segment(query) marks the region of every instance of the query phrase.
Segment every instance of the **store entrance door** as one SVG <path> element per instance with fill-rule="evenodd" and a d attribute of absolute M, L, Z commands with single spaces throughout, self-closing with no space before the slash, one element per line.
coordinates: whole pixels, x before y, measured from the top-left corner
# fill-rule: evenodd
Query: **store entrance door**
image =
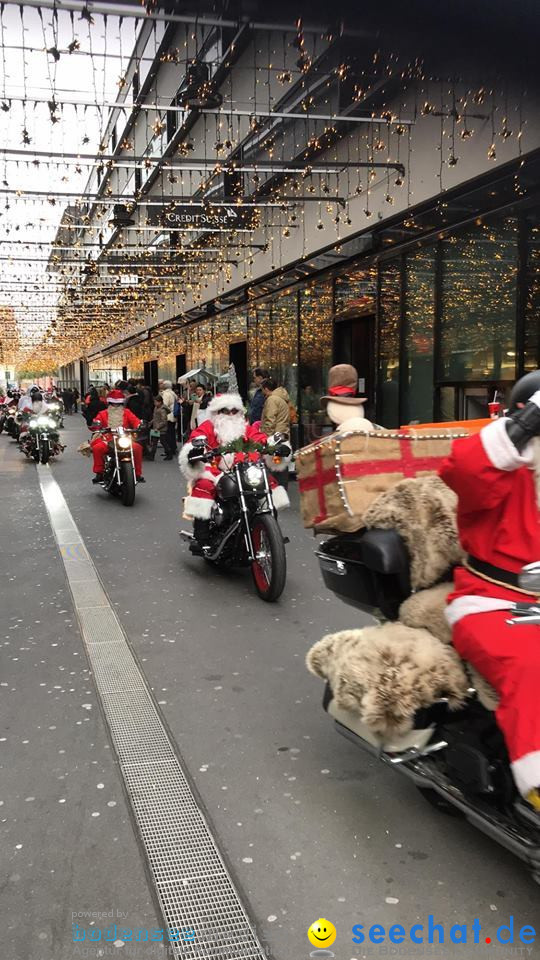
<path fill-rule="evenodd" d="M 229 363 L 234 364 L 238 385 L 240 395 L 245 400 L 247 399 L 248 385 L 247 354 L 247 342 L 244 341 L 229 344 Z"/>
<path fill-rule="evenodd" d="M 374 368 L 375 348 L 375 314 L 370 314 L 362 316 L 342 319 L 337 316 L 334 328 L 334 363 L 350 363 L 358 370 L 359 384 L 358 388 L 360 395 L 367 395 L 366 413 L 369 417 L 374 405 L 374 394 L 375 372 Z"/>
<path fill-rule="evenodd" d="M 153 360 L 144 362 L 144 380 L 146 384 L 150 386 L 154 395 L 157 395 L 158 391 L 158 360 Z"/>

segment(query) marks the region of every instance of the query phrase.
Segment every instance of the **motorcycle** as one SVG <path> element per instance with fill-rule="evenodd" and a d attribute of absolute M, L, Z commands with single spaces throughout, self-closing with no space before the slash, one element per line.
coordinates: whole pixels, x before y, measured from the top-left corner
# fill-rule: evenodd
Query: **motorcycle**
<path fill-rule="evenodd" d="M 0 434 L 3 432 L 7 424 L 8 418 L 12 416 L 14 412 L 13 407 L 6 403 L 0 405 Z"/>
<path fill-rule="evenodd" d="M 209 523 L 209 543 L 202 546 L 197 541 L 197 528 L 200 521 L 195 520 L 194 533 L 182 530 L 180 536 L 189 542 L 191 552 L 220 567 L 238 566 L 251 567 L 254 585 L 259 597 L 268 602 L 276 601 L 282 593 L 286 583 L 286 560 L 285 545 L 289 540 L 282 535 L 272 497 L 267 468 L 263 458 L 264 454 L 274 455 L 273 447 L 264 448 L 257 452 L 257 458 L 238 462 L 224 469 L 221 457 L 228 451 L 207 449 L 204 437 L 193 440 L 193 446 L 208 451 L 199 458 L 204 462 L 218 461 L 222 472 L 215 486 L 215 501 Z"/>
<path fill-rule="evenodd" d="M 56 456 L 64 450 L 64 446 L 59 441 L 57 422 L 55 418 L 44 413 L 30 419 L 26 429 L 21 429 L 19 441 L 20 448 L 27 458 L 46 465 L 51 458 Z"/>
<path fill-rule="evenodd" d="M 450 710 L 444 698 L 417 712 L 410 733 L 387 742 L 373 734 L 357 715 L 336 705 L 331 687 L 326 683 L 322 706 L 333 719 L 337 731 L 358 746 L 409 778 L 430 804 L 448 815 L 465 817 L 471 824 L 512 852 L 529 866 L 534 880 L 540 884 L 540 815 L 521 798 L 515 787 L 504 740 L 495 720 L 495 702 L 483 685 L 474 683 L 474 673 L 469 669 L 470 684 L 467 701 L 461 710 Z M 332 537 L 316 551 L 325 585 L 343 601 L 369 614 L 380 623 L 397 620 L 400 606 L 411 594 L 408 552 L 404 542 L 394 530 L 371 529 Z M 518 633 L 520 624 L 540 624 L 540 605 L 517 603 L 509 620 Z M 531 595 L 540 597 L 540 561 L 524 567 L 519 578 L 520 587 Z"/>
<path fill-rule="evenodd" d="M 99 484 L 110 494 L 119 498 L 124 506 L 132 506 L 135 500 L 135 493 L 136 481 L 132 434 L 138 432 L 120 426 L 116 428 L 106 428 L 96 432 L 94 436 L 104 436 L 107 440 L 107 450 L 105 458 L 103 477 Z"/>

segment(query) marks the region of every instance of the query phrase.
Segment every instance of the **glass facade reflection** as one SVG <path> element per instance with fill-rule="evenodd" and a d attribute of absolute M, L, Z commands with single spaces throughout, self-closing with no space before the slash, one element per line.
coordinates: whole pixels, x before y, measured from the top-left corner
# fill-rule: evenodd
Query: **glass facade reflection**
<path fill-rule="evenodd" d="M 368 410 L 377 423 L 392 429 L 411 422 L 426 422 L 484 415 L 496 389 L 506 396 L 517 375 L 540 366 L 540 210 L 530 207 L 525 213 L 491 215 L 401 250 L 398 245 L 331 270 L 282 290 L 188 324 L 152 334 L 149 341 L 109 357 L 110 369 L 128 366 L 128 375 L 139 375 L 145 361 L 158 359 L 160 376 L 174 377 L 177 355 L 185 356 L 187 369 L 205 366 L 219 376 L 227 371 L 232 354 L 246 366 L 238 382 L 248 384 L 254 367 L 263 366 L 287 389 L 298 412 L 300 442 L 308 442 L 331 428 L 319 403 L 326 390 L 328 370 L 333 363 L 354 361 L 369 398 Z"/>
<path fill-rule="evenodd" d="M 434 415 L 434 335 L 435 313 L 435 247 L 426 247 L 406 256 L 405 263 L 405 298 L 403 323 L 404 353 L 402 358 L 401 421 L 405 423 L 420 421 L 430 422 Z"/>
<path fill-rule="evenodd" d="M 516 310 L 518 255 L 518 224 L 516 219 L 507 219 L 498 222 L 477 224 L 461 233 L 442 241 L 441 339 L 440 362 L 438 373 L 440 381 L 494 381 L 515 379 L 516 370 Z"/>

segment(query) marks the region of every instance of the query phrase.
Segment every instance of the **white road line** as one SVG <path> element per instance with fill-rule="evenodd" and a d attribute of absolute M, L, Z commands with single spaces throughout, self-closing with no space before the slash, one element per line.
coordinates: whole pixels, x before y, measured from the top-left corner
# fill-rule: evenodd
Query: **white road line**
<path fill-rule="evenodd" d="M 174 957 L 228 960 L 261 960 L 266 957 L 204 815 L 198 806 L 175 750 L 168 736 L 152 697 L 58 484 L 47 467 L 38 465 L 41 491 L 66 572 L 88 657 L 152 875 L 166 925 L 164 939 Z"/>

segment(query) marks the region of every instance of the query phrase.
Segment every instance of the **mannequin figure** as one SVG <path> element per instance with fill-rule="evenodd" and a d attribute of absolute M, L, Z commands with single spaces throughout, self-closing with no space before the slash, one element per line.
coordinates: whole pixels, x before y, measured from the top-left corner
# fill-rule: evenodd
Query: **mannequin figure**
<path fill-rule="evenodd" d="M 366 398 L 357 396 L 358 375 L 356 370 L 353 366 L 346 364 L 339 364 L 330 369 L 328 379 L 328 394 L 321 398 L 321 405 L 326 408 L 327 417 L 335 424 L 337 433 L 352 430 L 358 430 L 368 432 L 373 432 L 374 428 L 373 424 L 363 416 Z"/>

